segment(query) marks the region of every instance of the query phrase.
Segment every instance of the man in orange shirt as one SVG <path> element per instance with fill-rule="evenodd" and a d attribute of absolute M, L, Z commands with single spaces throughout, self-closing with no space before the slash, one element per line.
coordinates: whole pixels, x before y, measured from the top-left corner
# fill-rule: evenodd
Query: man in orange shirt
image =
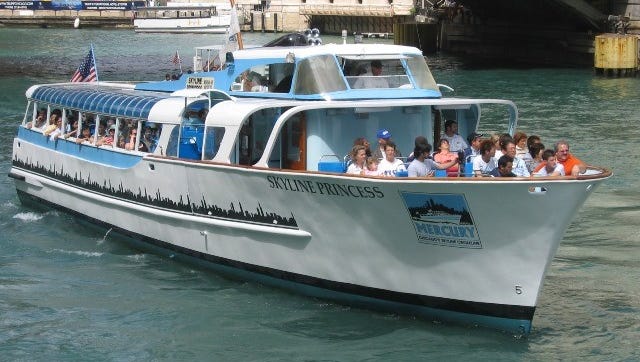
<path fill-rule="evenodd" d="M 557 162 L 563 165 L 566 175 L 576 176 L 585 172 L 586 170 L 586 165 L 579 159 L 572 155 L 569 151 L 569 145 L 567 141 L 561 140 L 556 143 L 555 148 Z M 546 165 L 543 161 L 535 170 L 534 172 L 538 171 Z"/>

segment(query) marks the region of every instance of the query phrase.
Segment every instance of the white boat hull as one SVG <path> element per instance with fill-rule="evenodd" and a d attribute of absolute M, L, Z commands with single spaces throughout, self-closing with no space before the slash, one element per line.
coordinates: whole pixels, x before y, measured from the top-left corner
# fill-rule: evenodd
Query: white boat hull
<path fill-rule="evenodd" d="M 170 18 L 162 19 L 134 19 L 134 28 L 135 32 L 145 32 L 188 33 L 224 33 L 230 24 L 230 16 L 212 16 L 214 17 L 202 18 L 174 19 Z"/>
<path fill-rule="evenodd" d="M 20 196 L 34 198 L 132 236 L 146 243 L 209 262 L 218 270 L 293 289 L 306 294 L 426 316 L 433 319 L 456 320 L 528 334 L 545 272 L 575 212 L 602 179 L 576 180 L 569 182 L 543 180 L 495 182 L 475 179 L 385 180 L 318 173 L 272 170 L 148 156 L 125 155 L 134 166 L 121 168 L 111 167 L 84 160 L 88 147 L 79 146 L 76 155 L 68 155 L 55 151 L 64 141 L 50 142 L 37 133 L 22 128 L 15 142 L 12 175 Z M 460 225 L 429 223 L 414 220 L 409 210 L 411 202 L 428 198 L 463 204 L 469 215 Z M 372 217 L 371 209 L 397 210 Z M 531 187 L 543 188 L 546 192 L 530 192 Z M 554 210 L 532 214 L 532 209 Z"/>

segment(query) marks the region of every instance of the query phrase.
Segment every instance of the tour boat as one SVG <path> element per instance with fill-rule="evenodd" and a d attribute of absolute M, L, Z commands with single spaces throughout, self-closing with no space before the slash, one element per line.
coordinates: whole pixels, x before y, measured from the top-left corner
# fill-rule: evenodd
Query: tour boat
<path fill-rule="evenodd" d="M 169 6 L 142 7 L 134 10 L 134 18 L 133 23 L 135 32 L 144 32 L 148 33 L 152 32 L 179 33 L 224 33 L 230 25 L 231 17 L 231 12 L 229 6 L 215 5 L 200 6 L 186 5 L 183 2 L 182 6 L 173 5 Z"/>
<path fill-rule="evenodd" d="M 345 174 L 345 158 L 357 137 L 374 138 L 378 129 L 387 129 L 404 155 L 412 152 L 416 135 L 425 136 L 431 144 L 442 134 L 444 120 L 457 120 L 462 137 L 480 130 L 484 132 L 515 132 L 519 111 L 511 100 L 443 97 L 420 50 L 407 46 L 372 44 L 327 44 L 318 46 L 264 47 L 227 52 L 218 70 L 183 75 L 179 80 L 135 83 L 70 83 L 35 85 L 26 90 L 27 108 L 13 144 L 11 176 L 22 202 L 36 201 L 84 218 L 133 239 L 137 244 L 190 261 L 198 261 L 225 275 L 250 280 L 349 305 L 421 317 L 426 319 L 491 327 L 520 334 L 529 334 L 543 280 L 565 231 L 588 196 L 613 173 L 609 170 L 591 165 L 583 175 L 539 178 L 507 177 L 408 177 L 400 172 L 394 177 Z M 96 135 L 83 142 L 78 131 L 65 138 L 42 135 L 51 114 L 62 115 L 63 128 L 77 120 L 79 128 L 113 129 L 113 137 Z M 353 88 L 355 78 L 374 61 L 382 64 L 385 88 Z M 488 129 L 479 122 L 486 117 L 500 117 L 489 124 L 502 124 L 501 129 Z"/>

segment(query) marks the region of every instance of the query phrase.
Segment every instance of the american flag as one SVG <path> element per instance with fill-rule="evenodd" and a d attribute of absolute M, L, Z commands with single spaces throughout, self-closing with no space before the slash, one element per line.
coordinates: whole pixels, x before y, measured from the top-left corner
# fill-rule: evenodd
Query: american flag
<path fill-rule="evenodd" d="M 81 64 L 71 78 L 71 82 L 96 82 L 98 79 L 93 50 L 93 47 L 91 47 L 89 52 Z"/>
<path fill-rule="evenodd" d="M 181 60 L 178 52 L 177 49 L 172 59 L 172 63 L 176 65 L 181 64 Z"/>

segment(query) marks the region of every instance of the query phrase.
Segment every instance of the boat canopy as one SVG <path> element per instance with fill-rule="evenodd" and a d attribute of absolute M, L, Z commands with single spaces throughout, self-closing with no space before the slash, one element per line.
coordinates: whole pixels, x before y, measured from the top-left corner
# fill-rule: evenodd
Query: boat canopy
<path fill-rule="evenodd" d="M 86 112 L 92 112 L 114 116 L 147 119 L 153 106 L 162 100 L 171 96 L 167 93 L 153 92 L 139 92 L 128 86 L 120 84 L 116 87 L 112 85 L 78 83 L 74 84 L 43 85 L 30 87 L 26 93 L 27 98 L 34 101 L 59 105 L 71 109 L 80 110 Z"/>

